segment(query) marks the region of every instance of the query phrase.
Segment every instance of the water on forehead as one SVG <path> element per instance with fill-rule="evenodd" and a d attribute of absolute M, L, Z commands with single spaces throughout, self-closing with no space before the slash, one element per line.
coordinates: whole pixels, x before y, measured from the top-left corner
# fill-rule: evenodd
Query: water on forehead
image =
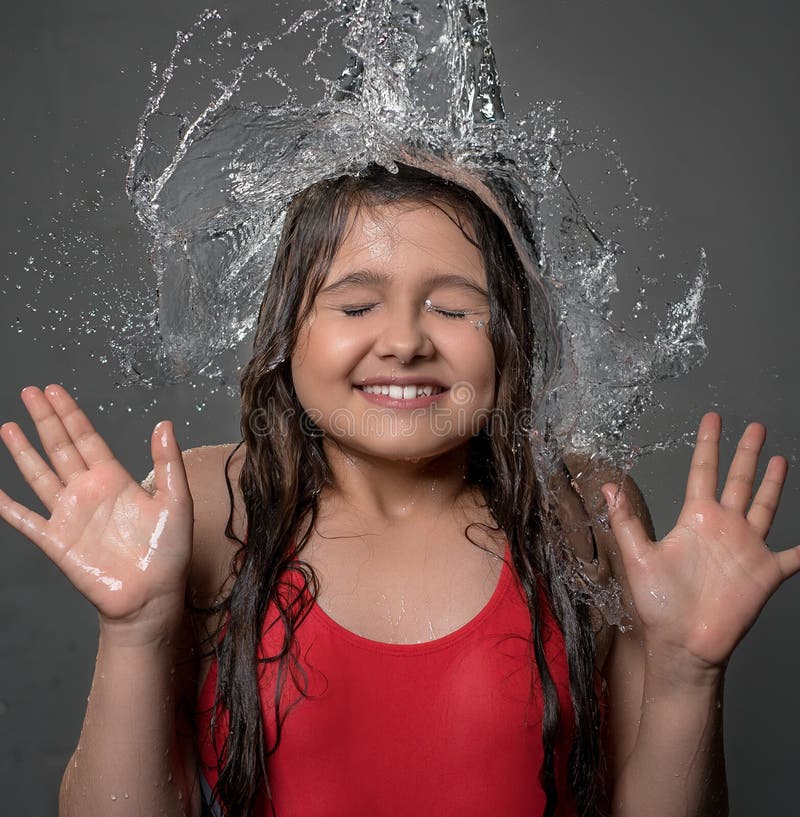
<path fill-rule="evenodd" d="M 376 261 L 397 256 L 400 248 L 410 246 L 430 256 L 432 265 L 438 262 L 443 266 L 465 265 L 482 278 L 483 262 L 474 243 L 474 232 L 466 219 L 462 217 L 448 204 L 443 204 L 412 200 L 405 202 L 375 205 L 353 209 L 334 258 L 340 261 L 364 254 Z"/>

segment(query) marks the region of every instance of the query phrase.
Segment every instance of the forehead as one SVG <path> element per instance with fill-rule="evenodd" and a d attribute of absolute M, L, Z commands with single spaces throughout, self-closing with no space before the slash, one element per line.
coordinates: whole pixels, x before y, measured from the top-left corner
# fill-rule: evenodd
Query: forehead
<path fill-rule="evenodd" d="M 396 204 L 364 206 L 351 210 L 343 236 L 328 272 L 327 281 L 331 282 L 354 266 L 389 267 L 398 271 L 411 271 L 426 266 L 432 269 L 456 270 L 485 283 L 485 272 L 482 254 L 475 244 L 474 228 L 468 219 L 446 203 L 404 202 Z"/>

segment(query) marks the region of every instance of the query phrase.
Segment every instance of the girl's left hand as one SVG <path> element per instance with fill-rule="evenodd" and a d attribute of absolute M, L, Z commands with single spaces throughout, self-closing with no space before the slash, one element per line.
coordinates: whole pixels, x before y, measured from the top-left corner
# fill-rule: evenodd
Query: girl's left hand
<path fill-rule="evenodd" d="M 702 678 L 719 673 L 772 594 L 784 580 L 800 570 L 800 545 L 781 552 L 770 552 L 765 541 L 775 515 L 788 468 L 785 457 L 771 457 L 757 493 L 750 504 L 759 456 L 767 433 L 761 423 L 750 423 L 739 441 L 720 500 L 716 501 L 721 417 L 715 412 L 706 413 L 701 420 L 689 473 L 685 501 L 676 525 L 660 542 L 651 541 L 626 496 L 614 483 L 603 484 L 602 490 L 609 507 L 609 519 L 620 550 L 634 604 L 642 624 L 649 660 L 675 678 Z"/>

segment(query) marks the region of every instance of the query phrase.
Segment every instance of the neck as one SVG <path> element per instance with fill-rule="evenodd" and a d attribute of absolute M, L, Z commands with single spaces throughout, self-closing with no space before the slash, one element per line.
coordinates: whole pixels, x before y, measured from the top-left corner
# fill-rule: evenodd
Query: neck
<path fill-rule="evenodd" d="M 325 441 L 325 453 L 333 478 L 333 484 L 323 495 L 323 503 L 339 507 L 344 506 L 358 518 L 365 521 L 395 526 L 435 518 L 449 510 L 467 510 L 481 500 L 478 492 L 466 483 L 468 445 L 440 455 L 415 462 L 408 460 L 389 460 L 338 447 Z"/>

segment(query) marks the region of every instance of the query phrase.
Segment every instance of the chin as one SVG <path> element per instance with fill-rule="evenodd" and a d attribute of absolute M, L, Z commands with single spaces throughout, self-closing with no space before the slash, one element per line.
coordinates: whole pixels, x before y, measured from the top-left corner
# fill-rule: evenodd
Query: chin
<path fill-rule="evenodd" d="M 359 454 L 394 462 L 407 462 L 414 463 L 435 458 L 446 454 L 467 444 L 468 440 L 450 440 L 448 444 L 423 446 L 418 445 L 412 446 L 407 445 L 397 446 L 380 446 L 354 445 L 345 443 L 346 447 L 353 449 Z"/>

